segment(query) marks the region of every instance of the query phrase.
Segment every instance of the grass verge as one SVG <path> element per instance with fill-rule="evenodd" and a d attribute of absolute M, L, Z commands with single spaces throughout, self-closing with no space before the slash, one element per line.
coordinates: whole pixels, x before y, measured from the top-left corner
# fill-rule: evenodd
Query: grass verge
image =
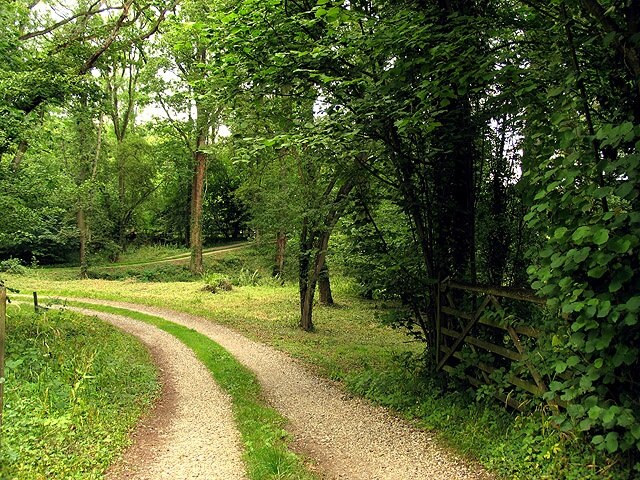
<path fill-rule="evenodd" d="M 53 479 L 98 479 L 129 442 L 128 434 L 159 392 L 156 370 L 146 349 L 133 337 L 94 319 L 69 312 L 51 311 L 37 315 L 10 305 L 8 309 L 5 402 L 0 460 L 0 479 L 24 480 Z"/>
<path fill-rule="evenodd" d="M 305 467 L 301 459 L 288 448 L 290 438 L 285 429 L 286 420 L 275 410 L 264 405 L 259 384 L 255 376 L 222 347 L 204 335 L 193 330 L 158 317 L 121 308 L 77 302 L 73 301 L 68 304 L 92 310 L 121 315 L 151 324 L 173 335 L 192 349 L 197 357 L 209 369 L 217 384 L 231 396 L 236 423 L 241 434 L 244 446 L 244 457 L 249 478 L 257 480 L 278 480 L 282 479 L 311 480 L 315 478 Z"/>
<path fill-rule="evenodd" d="M 477 460 L 500 478 L 515 480 L 600 480 L 604 479 L 619 480 L 634 478 L 633 473 L 619 463 L 619 458 L 609 457 L 596 450 L 576 433 L 560 431 L 551 420 L 550 412 L 543 409 L 525 414 L 513 414 L 496 404 L 493 398 L 478 398 L 477 393 L 461 385 L 454 389 L 447 389 L 426 371 L 418 358 L 407 355 L 399 358 L 384 371 L 367 371 L 353 374 L 345 377 L 345 383 L 349 391 L 369 399 L 373 402 L 393 409 L 422 428 L 437 432 L 439 437 L 461 454 Z"/>

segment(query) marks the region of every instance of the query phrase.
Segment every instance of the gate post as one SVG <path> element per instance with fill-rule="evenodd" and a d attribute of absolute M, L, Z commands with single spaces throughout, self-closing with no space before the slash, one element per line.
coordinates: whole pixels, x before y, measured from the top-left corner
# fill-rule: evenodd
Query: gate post
<path fill-rule="evenodd" d="M 6 329 L 6 289 L 4 285 L 0 285 L 0 439 L 2 432 L 2 412 L 3 408 L 4 380 L 5 371 L 4 366 L 5 349 Z"/>

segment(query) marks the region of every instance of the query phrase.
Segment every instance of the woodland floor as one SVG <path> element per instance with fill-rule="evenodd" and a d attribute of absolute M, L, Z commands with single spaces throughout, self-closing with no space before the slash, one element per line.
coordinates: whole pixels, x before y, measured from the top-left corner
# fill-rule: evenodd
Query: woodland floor
<path fill-rule="evenodd" d="M 121 307 L 157 316 L 200 332 L 224 347 L 239 361 L 255 373 L 261 385 L 266 401 L 288 419 L 295 449 L 309 460 L 312 469 L 320 478 L 359 480 L 464 479 L 489 479 L 493 477 L 478 466 L 455 456 L 436 444 L 430 433 L 415 428 L 384 410 L 347 395 L 339 386 L 312 373 L 299 362 L 272 348 L 253 341 L 229 329 L 199 317 L 164 309 L 127 303 L 82 299 L 83 302 Z M 163 395 L 151 415 L 143 421 L 134 435 L 134 444 L 108 474 L 111 479 L 135 478 L 139 479 L 172 478 L 246 478 L 241 459 L 239 435 L 233 424 L 229 400 L 219 389 L 202 364 L 177 340 L 153 326 L 123 317 L 86 310 L 139 337 L 150 349 L 162 373 Z"/>

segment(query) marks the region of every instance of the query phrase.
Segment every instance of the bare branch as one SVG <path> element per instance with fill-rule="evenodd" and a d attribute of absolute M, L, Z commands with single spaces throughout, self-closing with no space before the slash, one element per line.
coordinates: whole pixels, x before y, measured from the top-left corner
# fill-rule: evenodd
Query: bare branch
<path fill-rule="evenodd" d="M 79 18 L 86 17 L 113 10 L 119 10 L 123 7 L 108 7 L 97 10 L 91 10 L 100 2 L 95 2 L 87 11 L 81 12 L 59 21 L 41 30 L 27 33 L 20 36 L 19 39 L 24 41 L 36 37 L 48 34 L 61 27 Z"/>
<path fill-rule="evenodd" d="M 122 12 L 118 19 L 115 23 L 110 35 L 107 38 L 100 48 L 91 56 L 79 70 L 79 74 L 82 75 L 88 72 L 95 64 L 99 58 L 111 45 L 115 40 L 121 28 L 125 22 L 128 16 L 130 8 L 134 0 L 127 0 L 122 6 Z"/>

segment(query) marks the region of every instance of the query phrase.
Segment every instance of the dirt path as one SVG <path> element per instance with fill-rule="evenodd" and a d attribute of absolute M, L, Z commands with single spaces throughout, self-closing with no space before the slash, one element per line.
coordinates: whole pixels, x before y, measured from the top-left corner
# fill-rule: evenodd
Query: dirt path
<path fill-rule="evenodd" d="M 98 268 L 103 269 L 120 269 L 136 267 L 148 266 L 167 263 L 171 263 L 175 264 L 186 263 L 190 260 L 190 253 L 186 253 L 150 261 L 129 263 L 121 263 L 109 265 L 95 266 Z M 203 251 L 203 257 L 213 256 L 219 254 L 247 248 L 250 242 L 243 242 L 241 243 L 224 246 L 208 248 Z"/>
<path fill-rule="evenodd" d="M 134 443 L 107 473 L 106 478 L 110 480 L 135 479 L 139 480 L 180 479 L 199 479 L 240 480 L 246 478 L 241 455 L 240 436 L 235 426 L 229 397 L 217 387 L 207 369 L 199 362 L 188 348 L 173 336 L 147 324 L 121 316 L 80 309 L 73 309 L 82 313 L 96 316 L 137 337 L 148 346 L 155 362 L 161 373 L 162 395 L 154 410 L 134 432 Z"/>
<path fill-rule="evenodd" d="M 122 307 L 158 316 L 193 329 L 207 336 L 221 345 L 257 375 L 267 400 L 290 421 L 290 431 L 294 435 L 297 447 L 317 461 L 322 478 L 357 480 L 489 479 L 494 478 L 479 467 L 457 458 L 436 445 L 428 433 L 416 429 L 387 413 L 384 409 L 373 407 L 361 400 L 347 397 L 342 390 L 328 381 L 318 378 L 284 353 L 250 340 L 231 330 L 198 317 L 169 310 L 127 303 L 81 299 L 84 301 Z"/>

